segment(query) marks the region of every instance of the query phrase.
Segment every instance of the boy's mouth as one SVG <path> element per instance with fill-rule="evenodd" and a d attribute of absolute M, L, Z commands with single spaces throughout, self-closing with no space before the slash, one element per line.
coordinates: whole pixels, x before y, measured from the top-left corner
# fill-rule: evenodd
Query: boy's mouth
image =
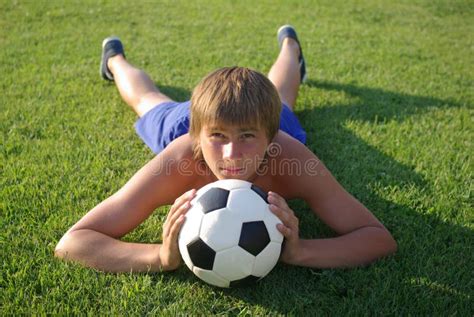
<path fill-rule="evenodd" d="M 221 168 L 221 171 L 225 174 L 229 174 L 233 175 L 242 174 L 244 168 Z"/>

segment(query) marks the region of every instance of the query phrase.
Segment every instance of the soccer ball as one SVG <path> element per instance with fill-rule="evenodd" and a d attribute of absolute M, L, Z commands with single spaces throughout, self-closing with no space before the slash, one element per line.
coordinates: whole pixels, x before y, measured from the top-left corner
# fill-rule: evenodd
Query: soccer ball
<path fill-rule="evenodd" d="M 207 283 L 221 287 L 234 287 L 250 284 L 266 276 L 276 264 L 280 256 L 282 248 L 283 236 L 277 229 L 276 225 L 282 222 L 270 211 L 267 199 L 267 194 L 255 185 L 245 181 L 228 179 L 230 180 L 221 180 L 208 184 L 197 191 L 196 197 L 191 201 L 191 207 L 187 213 L 178 238 L 179 250 L 186 265 L 194 274 Z"/>

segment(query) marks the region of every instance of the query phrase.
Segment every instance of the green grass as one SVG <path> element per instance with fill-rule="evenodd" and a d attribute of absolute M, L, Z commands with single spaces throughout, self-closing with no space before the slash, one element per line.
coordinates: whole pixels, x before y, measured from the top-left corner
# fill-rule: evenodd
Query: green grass
<path fill-rule="evenodd" d="M 473 316 L 474 265 L 473 178 L 473 64 L 474 5 L 472 1 L 360 1 L 351 4 L 344 1 L 285 1 L 275 6 L 269 1 L 223 2 L 167 1 L 163 3 L 120 1 L 20 1 L 0 0 L 0 96 L 2 141 L 1 180 L 0 186 L 1 234 L 0 314 L 93 313 L 119 315 L 174 314 L 275 315 L 445 315 Z M 399 243 L 399 252 L 368 267 L 343 270 L 320 270 L 279 265 L 262 282 L 251 288 L 222 290 L 203 284 L 184 267 L 171 274 L 104 274 L 53 258 L 53 248 L 64 232 L 91 208 L 121 187 L 153 155 L 133 132 L 134 115 L 121 100 L 114 86 L 99 79 L 98 70 L 101 40 L 112 33 L 122 36 L 129 61 L 146 70 L 164 91 L 180 101 L 186 99 L 200 78 L 215 68 L 238 64 L 267 72 L 278 51 L 275 33 L 279 25 L 289 22 L 297 27 L 308 64 L 310 82 L 301 89 L 296 111 L 308 133 L 308 146 L 325 162 L 337 179 L 386 225 Z M 333 233 L 311 214 L 303 202 L 291 202 L 301 220 L 302 237 L 330 237 Z M 163 207 L 125 239 L 136 241 L 158 243 L 165 211 Z"/>

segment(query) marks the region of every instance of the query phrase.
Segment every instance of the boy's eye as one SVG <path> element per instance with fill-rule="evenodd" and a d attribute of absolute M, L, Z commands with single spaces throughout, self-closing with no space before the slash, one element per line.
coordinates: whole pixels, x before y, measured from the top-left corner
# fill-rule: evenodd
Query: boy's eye
<path fill-rule="evenodd" d="M 226 139 L 226 135 L 225 135 L 222 133 L 216 132 L 212 132 L 210 135 L 211 138 L 216 139 Z M 250 139 L 255 137 L 255 134 L 251 133 L 244 133 L 239 136 L 239 137 L 241 140 L 245 140 Z"/>

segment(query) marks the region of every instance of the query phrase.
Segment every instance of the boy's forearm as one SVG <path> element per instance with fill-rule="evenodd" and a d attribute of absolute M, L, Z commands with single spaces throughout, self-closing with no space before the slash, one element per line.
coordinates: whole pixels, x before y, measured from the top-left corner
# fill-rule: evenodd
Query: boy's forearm
<path fill-rule="evenodd" d="M 56 256 L 63 259 L 76 261 L 86 266 L 107 272 L 151 272 L 155 271 L 166 270 L 166 268 L 162 268 L 159 257 L 161 244 L 141 244 L 124 242 L 110 237 L 95 231 L 83 229 L 67 233 L 58 244 L 55 251 Z"/>
<path fill-rule="evenodd" d="M 382 228 L 376 227 L 364 227 L 342 236 L 326 239 L 300 240 L 300 250 L 299 255 L 290 264 L 301 266 L 319 268 L 355 267 L 368 264 L 381 257 L 394 253 L 397 248 L 396 243 L 388 231 Z"/>

